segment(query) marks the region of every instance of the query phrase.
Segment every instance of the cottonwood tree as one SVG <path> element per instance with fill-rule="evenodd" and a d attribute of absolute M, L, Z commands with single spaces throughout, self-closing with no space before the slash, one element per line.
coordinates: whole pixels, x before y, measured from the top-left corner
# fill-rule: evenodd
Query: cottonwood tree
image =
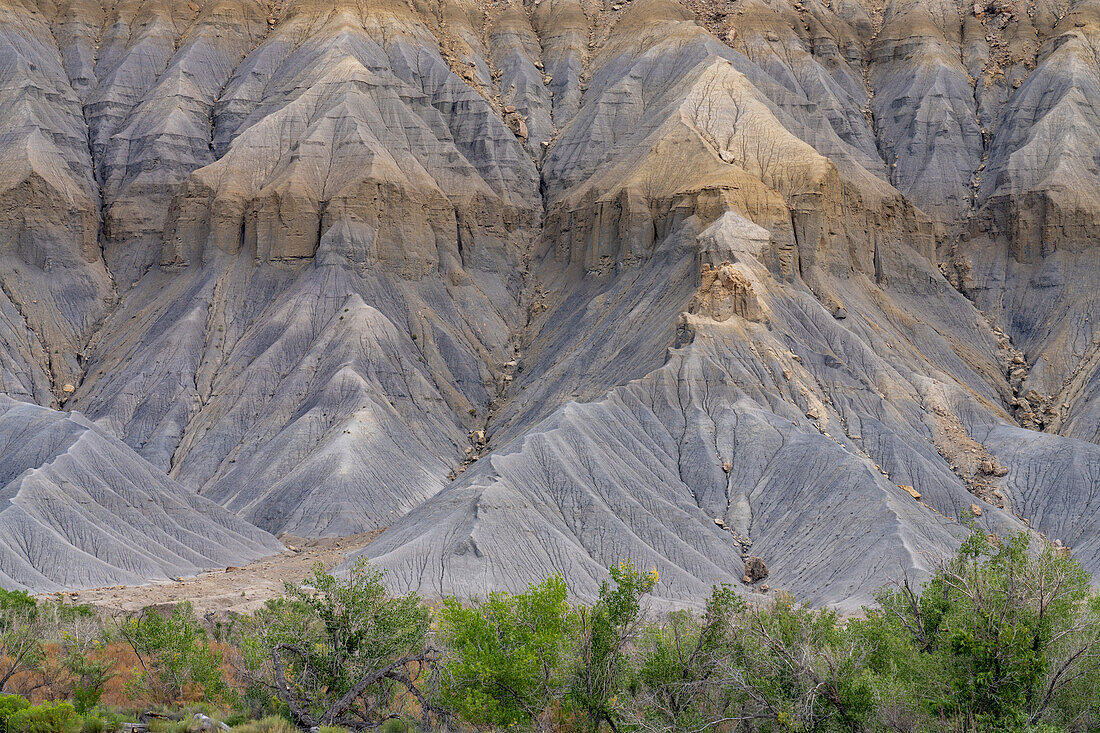
<path fill-rule="evenodd" d="M 796 605 L 790 597 L 780 596 L 773 605 L 749 615 L 740 666 L 744 671 L 741 687 L 751 701 L 758 705 L 757 713 L 775 714 L 778 723 L 794 723 L 807 729 L 830 729 L 862 730 L 871 708 L 871 690 L 865 670 L 867 651 L 862 643 L 845 632 L 836 613 L 827 609 L 815 610 Z"/>
<path fill-rule="evenodd" d="M 133 697 L 146 698 L 163 705 L 174 705 L 196 694 L 209 703 L 219 702 L 230 693 L 221 669 L 222 653 L 213 648 L 190 603 L 185 602 L 176 606 L 168 616 L 150 608 L 121 620 L 116 627 L 118 637 L 133 649 L 139 663 L 139 668 L 126 687 Z"/>
<path fill-rule="evenodd" d="M 533 725 L 536 730 L 550 730 L 550 713 L 564 694 L 578 613 L 566 602 L 566 585 L 561 576 L 552 576 L 542 583 L 530 585 L 527 592 L 516 594 L 493 592 L 484 601 L 476 599 L 465 605 L 453 598 L 447 599 L 440 612 L 439 632 L 448 652 L 440 684 L 442 699 L 468 722 L 502 728 Z"/>
<path fill-rule="evenodd" d="M 571 683 L 570 696 L 588 731 L 599 731 L 604 722 L 613 730 L 618 730 L 617 722 L 624 717 L 618 699 L 625 686 L 631 667 L 627 653 L 642 625 L 642 600 L 655 586 L 658 580 L 657 570 L 642 572 L 636 569 L 632 561 L 627 560 L 609 569 L 612 583 L 605 581 L 601 584 L 597 601 L 593 608 L 579 608 L 577 653 Z"/>
<path fill-rule="evenodd" d="M 317 564 L 304 584 L 286 583 L 286 597 L 272 601 L 246 622 L 240 642 L 239 671 L 246 680 L 261 685 L 287 706 L 296 724 L 307 729 L 316 726 L 340 726 L 355 730 L 372 730 L 418 706 L 425 725 L 446 715 L 421 690 L 439 659 L 438 651 L 428 645 L 430 611 L 417 595 L 390 597 L 382 582 L 382 574 L 361 560 L 345 579 L 334 577 Z"/>
<path fill-rule="evenodd" d="M 39 608 L 39 617 L 43 634 L 53 648 L 55 653 L 46 655 L 40 669 L 52 699 L 71 699 L 78 713 L 83 714 L 97 706 L 107 683 L 113 676 L 113 660 L 102 653 L 112 637 L 92 608 L 86 605 L 70 605 L 62 603 L 48 603 Z"/>
<path fill-rule="evenodd" d="M 643 631 L 637 644 L 638 674 L 633 710 L 636 717 L 632 722 L 638 729 L 658 733 L 674 731 L 706 731 L 740 721 L 740 697 L 727 675 L 737 627 L 737 616 L 746 611 L 746 603 L 727 585 L 715 587 L 701 616 L 686 610 L 672 612 L 665 622 L 652 624 Z"/>
<path fill-rule="evenodd" d="M 863 641 L 849 635 L 834 612 L 800 607 L 784 594 L 759 608 L 747 604 L 726 586 L 714 590 L 701 617 L 685 611 L 676 613 L 642 635 L 637 689 L 633 701 L 639 718 L 631 722 L 640 729 L 652 732 L 730 730 L 767 731 L 794 730 L 864 730 L 871 711 L 871 690 L 867 674 L 867 654 Z"/>
<path fill-rule="evenodd" d="M 854 632 L 873 642 L 875 668 L 890 669 L 900 689 L 908 685 L 911 710 L 930 712 L 934 718 L 957 720 L 980 730 L 1027 729 L 1043 724 L 1079 726 L 1082 716 L 1095 715 L 1100 667 L 1100 599 L 1090 590 L 1088 573 L 1062 549 L 1042 542 L 1027 532 L 1003 540 L 975 531 L 963 544 L 957 556 L 942 562 L 919 594 L 907 580 L 879 595 L 879 607 L 855 624 Z"/>

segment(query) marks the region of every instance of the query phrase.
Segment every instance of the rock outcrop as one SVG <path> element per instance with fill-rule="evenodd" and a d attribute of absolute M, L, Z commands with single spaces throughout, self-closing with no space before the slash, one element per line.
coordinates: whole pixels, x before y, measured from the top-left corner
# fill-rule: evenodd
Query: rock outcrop
<path fill-rule="evenodd" d="M 734 316 L 738 316 L 747 320 L 761 320 L 763 313 L 750 281 L 728 262 L 716 267 L 704 263 L 700 273 L 700 287 L 689 305 L 689 311 L 694 314 L 701 314 L 718 321 L 725 321 Z"/>

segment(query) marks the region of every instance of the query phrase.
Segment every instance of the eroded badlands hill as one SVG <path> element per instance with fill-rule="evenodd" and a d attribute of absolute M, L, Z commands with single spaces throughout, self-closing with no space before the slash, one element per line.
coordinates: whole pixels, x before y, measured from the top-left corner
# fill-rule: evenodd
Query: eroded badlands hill
<path fill-rule="evenodd" d="M 71 416 L 0 396 L 0 485 L 5 503 L 0 515 L 0 581 L 4 588 L 28 588 L 40 591 L 146 581 L 191 574 L 208 567 L 238 565 L 282 550 L 278 540 L 185 488 L 134 456 L 129 448 L 79 416 Z"/>
<path fill-rule="evenodd" d="M 659 567 L 665 599 L 690 602 L 718 581 L 738 579 L 750 552 L 769 564 L 769 583 L 819 601 L 856 606 L 889 577 L 920 571 L 961 537 L 963 514 L 994 531 L 1030 526 L 1067 544 L 1090 569 L 1099 571 L 1100 351 L 1096 334 L 1100 200 L 1100 1 L 789 0 L 545 0 L 528 2 L 3 0 L 0 28 L 0 389 L 18 400 L 79 413 L 130 448 L 115 452 L 118 470 L 156 472 L 268 531 L 327 537 L 389 527 L 366 551 L 397 587 L 431 594 L 484 592 L 562 570 L 582 595 L 592 593 L 607 566 L 625 556 Z"/>

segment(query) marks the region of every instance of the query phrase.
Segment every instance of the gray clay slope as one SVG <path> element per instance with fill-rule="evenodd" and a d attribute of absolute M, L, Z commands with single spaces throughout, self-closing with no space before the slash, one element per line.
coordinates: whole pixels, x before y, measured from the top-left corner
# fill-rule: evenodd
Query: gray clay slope
<path fill-rule="evenodd" d="M 966 532 L 959 519 L 980 509 L 979 526 L 999 532 L 1031 527 L 1068 544 L 1091 571 L 1100 570 L 1092 507 L 1100 425 L 1095 248 L 1100 210 L 1100 0 L 1018 1 L 694 0 L 391 3 L 225 0 L 163 3 L 17 0 L 0 8 L 0 392 L 50 409 L 77 410 L 161 475 L 267 531 L 327 537 L 389 527 L 365 554 L 389 571 L 394 587 L 436 595 L 513 588 L 558 570 L 591 596 L 608 565 L 628 555 L 661 570 L 660 595 L 672 602 L 695 602 L 714 582 L 738 579 L 750 553 L 769 564 L 769 584 L 820 601 L 855 607 L 892 576 L 922 572 Z"/>
<path fill-rule="evenodd" d="M 0 582 L 4 587 L 40 591 L 139 583 L 190 574 L 213 567 L 238 566 L 284 549 L 276 539 L 163 475 L 115 438 L 74 412 L 67 414 L 0 396 L 0 487 L 4 507 L 0 514 Z"/>

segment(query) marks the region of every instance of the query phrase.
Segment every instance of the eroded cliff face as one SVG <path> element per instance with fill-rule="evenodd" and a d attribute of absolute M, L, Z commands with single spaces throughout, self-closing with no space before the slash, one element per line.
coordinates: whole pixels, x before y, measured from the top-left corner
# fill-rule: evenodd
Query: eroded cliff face
<path fill-rule="evenodd" d="M 120 441 L 116 462 L 156 471 L 268 531 L 330 536 L 390 527 L 366 552 L 398 587 L 435 595 L 516 587 L 556 570 L 591 595 L 608 565 L 628 556 L 661 569 L 663 598 L 691 603 L 718 581 L 740 579 L 749 552 L 767 561 L 770 583 L 819 601 L 854 607 L 892 575 L 921 571 L 965 532 L 957 520 L 979 505 L 981 525 L 998 532 L 1030 526 L 1066 543 L 1090 569 L 1100 570 L 1092 475 L 1100 457 L 1100 351 L 1092 334 L 1100 182 L 1100 1 L 1009 1 L 715 0 L 354 2 L 7 0 L 0 10 L 0 285 L 0 389 L 19 400 L 80 413 Z"/>

